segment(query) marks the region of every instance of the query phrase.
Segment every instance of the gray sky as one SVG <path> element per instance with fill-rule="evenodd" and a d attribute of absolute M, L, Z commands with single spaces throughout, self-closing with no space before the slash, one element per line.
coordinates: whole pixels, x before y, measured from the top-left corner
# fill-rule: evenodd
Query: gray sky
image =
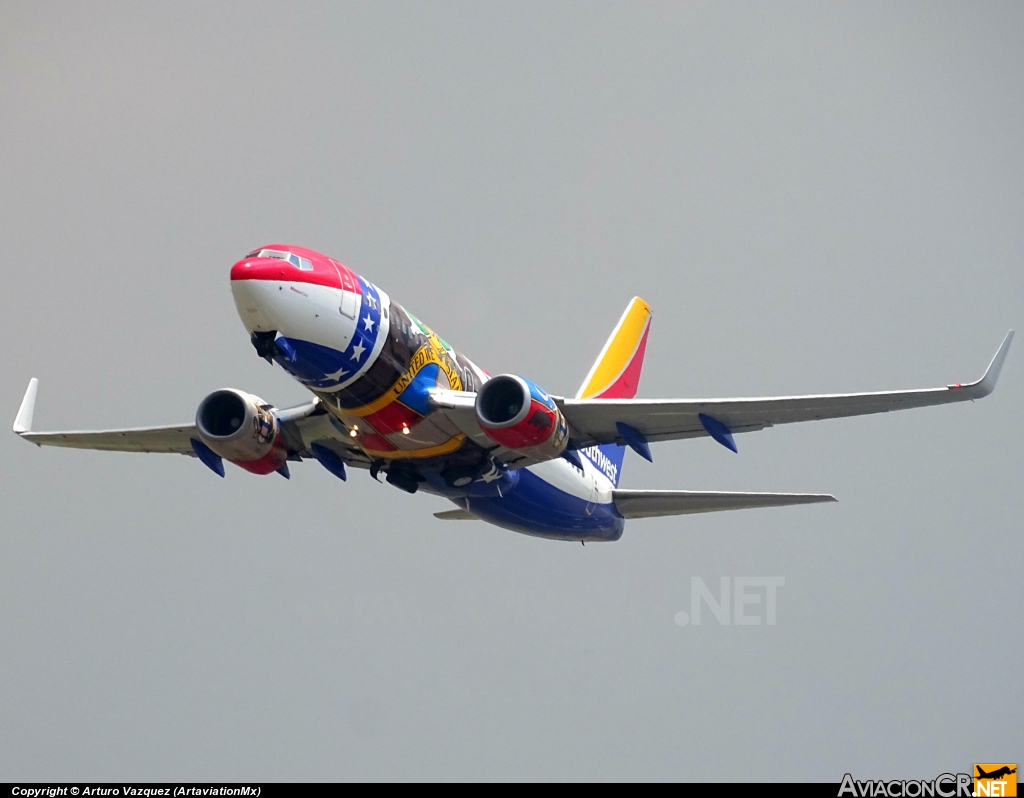
<path fill-rule="evenodd" d="M 327 252 L 374 281 L 488 371 L 521 373 L 555 393 L 574 393 L 629 298 L 639 293 L 655 308 L 641 396 L 757 395 L 934 386 L 978 377 L 1006 330 L 1024 321 L 1024 4 L 698 4 L 694 3 L 42 4 L 0 4 L 0 242 L 4 258 L 2 407 L 12 421 L 29 377 L 39 376 L 38 428 L 83 428 L 188 421 L 206 392 L 234 385 L 282 406 L 304 399 L 302 388 L 255 356 L 230 300 L 229 265 L 257 245 L 284 241 Z M 630 522 L 620 543 L 584 547 L 529 538 L 479 524 L 435 521 L 442 499 L 406 495 L 357 472 L 344 485 L 314 463 L 293 468 L 291 482 L 230 469 L 223 481 L 188 457 L 40 450 L 0 433 L 0 779 L 812 779 L 922 777 L 1021 757 L 1022 568 L 1024 342 L 1017 341 L 996 394 L 980 403 L 769 430 L 738 437 L 738 457 L 709 440 L 657 445 L 654 466 L 627 455 L 624 487 L 834 492 L 840 504 Z M 783 576 L 776 627 L 676 626 L 694 576 Z"/>

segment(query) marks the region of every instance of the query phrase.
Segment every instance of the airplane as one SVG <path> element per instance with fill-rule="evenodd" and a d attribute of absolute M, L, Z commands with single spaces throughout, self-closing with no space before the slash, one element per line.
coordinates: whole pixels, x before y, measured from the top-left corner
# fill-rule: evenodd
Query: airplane
<path fill-rule="evenodd" d="M 832 495 L 619 489 L 626 447 L 652 462 L 650 443 L 707 436 L 736 453 L 735 435 L 787 423 L 853 416 L 972 400 L 987 396 L 994 388 L 1014 334 L 1009 331 L 981 380 L 938 388 L 868 393 L 729 399 L 636 399 L 652 316 L 651 307 L 637 296 L 629 303 L 574 398 L 552 395 L 524 377 L 512 374 L 490 375 L 457 351 L 381 289 L 332 258 L 302 247 L 273 244 L 254 250 L 230 268 L 231 289 L 237 312 L 258 356 L 278 365 L 313 394 L 309 402 L 280 410 L 247 391 L 228 388 L 215 391 L 200 401 L 194 423 L 129 429 L 41 432 L 31 428 L 39 380 L 31 378 L 14 424 L 14 433 L 36 445 L 112 451 L 176 453 L 193 456 L 223 478 L 224 459 L 253 474 L 290 476 L 289 464 L 310 458 L 343 481 L 354 467 L 411 494 L 421 490 L 450 500 L 456 508 L 434 514 L 444 520 L 477 520 L 536 537 L 582 542 L 619 540 L 629 519 L 837 501 Z"/>
<path fill-rule="evenodd" d="M 1017 771 L 1016 767 L 1012 768 L 1004 765 L 990 773 L 986 773 L 981 767 L 976 765 L 976 768 L 978 772 L 976 778 L 981 779 L 987 779 L 998 780 L 1007 775 L 1015 774 Z"/>

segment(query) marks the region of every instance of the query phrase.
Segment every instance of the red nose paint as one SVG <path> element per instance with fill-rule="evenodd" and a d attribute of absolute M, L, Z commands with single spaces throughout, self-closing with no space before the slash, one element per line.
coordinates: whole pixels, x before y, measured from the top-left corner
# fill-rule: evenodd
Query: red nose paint
<path fill-rule="evenodd" d="M 287 260 L 271 257 L 248 257 L 239 261 L 232 267 L 230 277 L 232 281 L 255 280 L 314 284 L 339 289 L 343 287 L 348 291 L 359 294 L 361 290 L 356 275 L 344 266 L 321 254 L 304 248 L 287 245 L 272 245 L 261 248 L 296 255 L 309 261 L 312 266 L 311 270 L 300 269 Z"/>

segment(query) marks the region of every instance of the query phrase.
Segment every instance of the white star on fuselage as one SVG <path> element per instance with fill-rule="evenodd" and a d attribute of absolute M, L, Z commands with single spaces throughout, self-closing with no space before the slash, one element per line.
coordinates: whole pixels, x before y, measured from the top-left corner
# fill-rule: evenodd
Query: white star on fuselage
<path fill-rule="evenodd" d="M 363 321 L 365 328 L 366 332 L 372 332 L 375 321 L 368 315 Z"/>
<path fill-rule="evenodd" d="M 376 310 L 377 308 L 377 304 L 375 298 L 369 294 L 364 294 L 364 300 L 368 306 Z"/>
<path fill-rule="evenodd" d="M 353 347 L 352 358 L 357 362 L 359 361 L 362 355 L 366 348 L 360 343 Z"/>
<path fill-rule="evenodd" d="M 331 380 L 340 381 L 342 377 L 347 373 L 343 367 L 337 371 L 329 374 L 325 374 L 326 378 Z"/>

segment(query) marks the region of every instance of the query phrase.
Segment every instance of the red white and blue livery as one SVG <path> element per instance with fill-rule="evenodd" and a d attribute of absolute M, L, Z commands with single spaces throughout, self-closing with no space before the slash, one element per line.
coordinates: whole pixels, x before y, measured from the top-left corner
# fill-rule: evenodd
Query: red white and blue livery
<path fill-rule="evenodd" d="M 651 324 L 651 309 L 641 298 L 632 299 L 575 397 L 554 396 L 522 375 L 490 375 L 462 355 L 383 290 L 330 257 L 297 246 L 271 245 L 253 251 L 231 268 L 231 288 L 237 311 L 258 355 L 284 369 L 312 393 L 308 403 L 281 410 L 252 394 L 238 389 L 215 390 L 200 403 L 193 424 L 85 432 L 37 432 L 32 425 L 38 382 L 32 378 L 14 424 L 15 433 L 35 444 L 99 450 L 178 453 L 193 456 L 222 477 L 226 460 L 253 474 L 290 476 L 289 464 L 311 458 L 343 481 L 354 467 L 409 493 L 422 491 L 449 499 L 456 508 L 434 514 L 445 520 L 481 520 L 524 534 L 569 541 L 612 541 L 621 538 L 626 519 L 834 501 L 832 495 L 619 489 L 625 449 L 652 461 L 651 442 L 708 436 L 736 452 L 734 435 L 785 423 L 858 415 L 978 399 L 993 391 L 1013 334 L 1009 332 L 981 380 L 939 388 L 890 392 L 762 398 L 637 400 L 636 395 Z"/>

